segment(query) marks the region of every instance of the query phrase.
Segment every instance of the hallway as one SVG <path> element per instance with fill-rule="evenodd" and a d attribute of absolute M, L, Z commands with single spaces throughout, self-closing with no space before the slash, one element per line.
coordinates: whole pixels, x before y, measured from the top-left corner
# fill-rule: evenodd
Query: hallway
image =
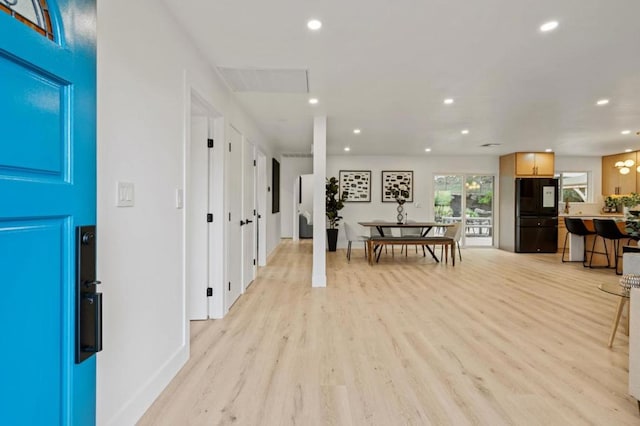
<path fill-rule="evenodd" d="M 349 265 L 342 251 L 328 254 L 328 288 L 310 288 L 311 243 L 286 241 L 277 248 L 267 267 L 261 268 L 257 280 L 223 320 L 191 323 L 191 359 L 140 421 L 141 425 L 212 424 L 267 425 L 313 425 L 486 424 L 603 424 L 637 425 L 637 405 L 627 393 L 628 338 L 620 332 L 611 351 L 606 344 L 616 299 L 597 290 L 598 283 L 618 280 L 612 271 L 583 269 L 580 264 L 561 264 L 557 255 L 520 255 L 487 248 L 463 250 L 463 260 L 454 268 L 417 256 L 383 256 L 379 265 L 367 266 L 361 250 L 355 250 Z"/>

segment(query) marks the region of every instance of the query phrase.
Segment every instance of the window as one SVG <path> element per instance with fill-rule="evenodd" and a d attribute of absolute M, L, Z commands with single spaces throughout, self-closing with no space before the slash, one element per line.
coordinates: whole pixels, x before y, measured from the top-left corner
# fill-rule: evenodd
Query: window
<path fill-rule="evenodd" d="M 568 201 L 572 203 L 579 202 L 590 202 L 591 196 L 589 186 L 589 172 L 560 172 L 554 176 L 559 179 L 559 201 L 564 202 Z"/>
<path fill-rule="evenodd" d="M 48 7 L 46 0 L 0 0 L 0 11 L 3 11 L 47 38 L 54 40 L 51 20 Z"/>

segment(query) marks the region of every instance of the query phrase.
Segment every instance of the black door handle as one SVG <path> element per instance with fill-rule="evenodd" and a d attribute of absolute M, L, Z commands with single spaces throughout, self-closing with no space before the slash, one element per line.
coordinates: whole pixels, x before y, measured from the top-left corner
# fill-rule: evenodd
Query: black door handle
<path fill-rule="evenodd" d="M 240 222 L 240 226 L 246 225 L 245 224 L 245 223 L 242 219 Z"/>
<path fill-rule="evenodd" d="M 254 223 L 252 222 L 254 221 L 250 220 L 247 219 L 245 223 L 245 224 Z"/>
<path fill-rule="evenodd" d="M 258 215 L 258 219 L 261 219 L 262 217 L 259 213 Z"/>
<path fill-rule="evenodd" d="M 97 285 L 102 283 L 96 279 L 96 226 L 79 226 L 76 230 L 76 307 L 75 347 L 76 351 L 76 363 L 80 363 L 102 350 L 102 294 L 97 291 Z"/>

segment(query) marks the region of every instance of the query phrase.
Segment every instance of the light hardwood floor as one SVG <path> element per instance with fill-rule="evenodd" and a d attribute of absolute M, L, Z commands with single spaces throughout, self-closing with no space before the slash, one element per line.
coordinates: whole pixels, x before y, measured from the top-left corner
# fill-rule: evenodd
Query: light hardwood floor
<path fill-rule="evenodd" d="M 596 286 L 603 281 L 618 281 L 613 270 L 588 270 L 579 263 L 561 264 L 558 255 L 514 254 L 492 249 L 463 249 L 463 260 L 452 267 L 409 252 L 409 257 L 383 255 L 379 264 L 369 267 L 361 250 L 353 250 L 351 264 L 347 263 L 344 250 L 328 254 L 328 288 L 311 289 L 311 243 L 287 241 L 280 245 L 268 266 L 260 269 L 259 277 L 224 320 L 192 323 L 191 359 L 140 421 L 141 425 L 461 425 L 640 425 L 637 402 L 628 395 L 628 337 L 619 332 L 612 349 L 606 347 L 617 298 L 599 291 Z"/>

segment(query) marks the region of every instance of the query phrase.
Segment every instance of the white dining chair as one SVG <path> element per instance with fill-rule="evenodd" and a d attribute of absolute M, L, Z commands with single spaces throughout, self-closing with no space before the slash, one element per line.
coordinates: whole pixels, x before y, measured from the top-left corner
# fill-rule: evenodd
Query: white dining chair
<path fill-rule="evenodd" d="M 355 242 L 363 242 L 365 251 L 365 259 L 367 256 L 367 241 L 369 237 L 362 235 L 358 234 L 354 227 L 347 222 L 345 222 L 344 225 L 346 236 L 348 242 L 347 251 L 347 258 L 350 262 L 352 243 Z"/>
<path fill-rule="evenodd" d="M 453 239 L 457 248 L 460 261 L 462 260 L 460 248 L 460 241 L 463 227 L 461 222 L 454 222 L 451 226 L 447 227 L 444 234 L 443 238 L 449 238 Z M 440 255 L 442 259 L 444 246 L 441 246 L 441 253 Z M 451 256 L 455 256 L 455 252 L 453 252 Z"/>

